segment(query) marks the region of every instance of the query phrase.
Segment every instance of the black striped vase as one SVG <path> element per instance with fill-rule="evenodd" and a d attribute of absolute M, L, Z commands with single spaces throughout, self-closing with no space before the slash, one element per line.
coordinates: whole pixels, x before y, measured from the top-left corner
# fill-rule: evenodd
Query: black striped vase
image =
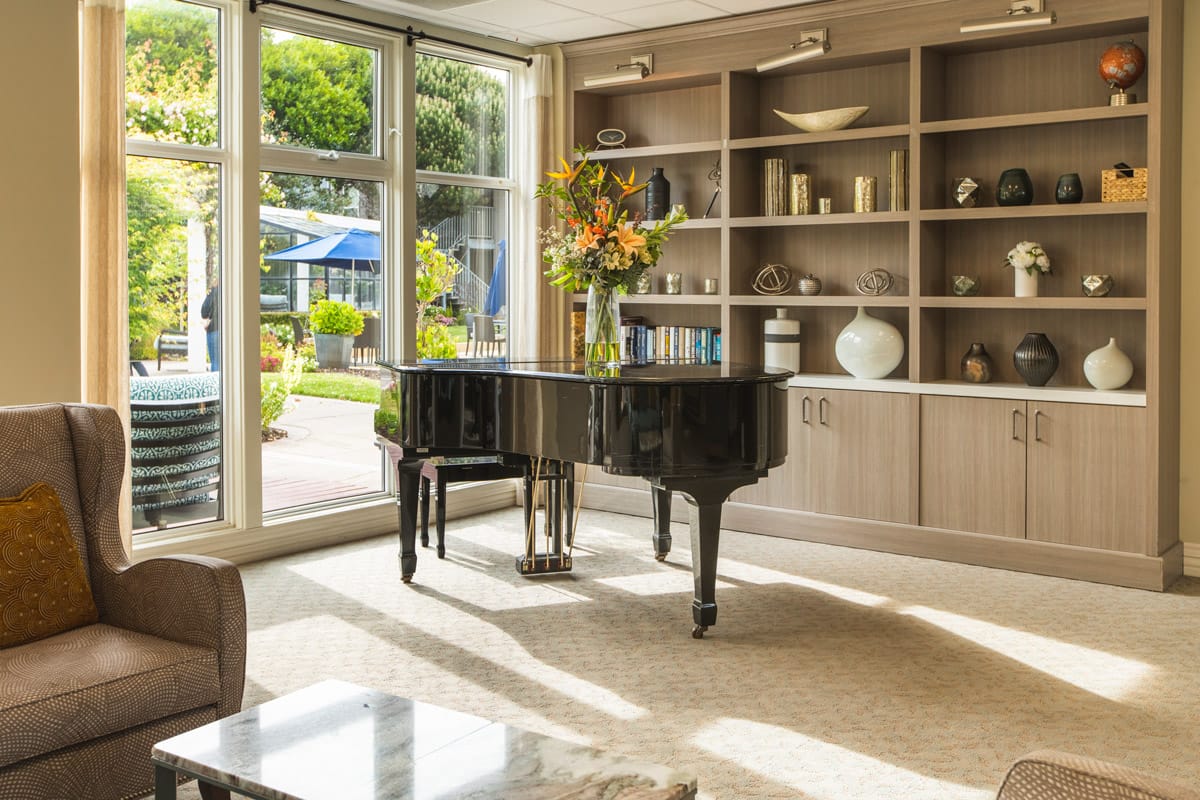
<path fill-rule="evenodd" d="M 1026 333 L 1022 342 L 1018 345 L 1013 354 L 1014 367 L 1029 386 L 1045 386 L 1059 366 L 1059 354 L 1045 333 Z"/>

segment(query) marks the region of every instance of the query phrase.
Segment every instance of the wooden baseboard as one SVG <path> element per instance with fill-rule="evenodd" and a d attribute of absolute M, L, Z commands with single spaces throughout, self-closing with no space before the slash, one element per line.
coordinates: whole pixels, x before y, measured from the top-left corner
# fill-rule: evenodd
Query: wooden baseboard
<path fill-rule="evenodd" d="M 1187 576 L 1200 577 L 1200 543 L 1194 542 L 1185 542 L 1183 545 L 1183 574 Z"/>
<path fill-rule="evenodd" d="M 188 532 L 173 530 L 172 536 L 155 541 L 134 539 L 134 561 L 141 561 L 158 556 L 178 554 L 211 555 L 241 564 L 387 534 L 398 534 L 399 525 L 395 499 L 389 497 L 350 508 L 333 508 L 270 522 L 259 528 L 246 529 L 229 527 Z M 507 480 L 452 486 L 447 494 L 447 519 L 455 519 L 511 506 L 516 502 L 516 482 Z"/>
<path fill-rule="evenodd" d="M 1158 557 L 908 525 L 825 515 L 737 503 L 725 503 L 721 528 L 807 541 L 879 551 L 1158 591 L 1162 591 L 1184 572 L 1184 547 L 1180 542 Z M 650 498 L 644 490 L 591 484 L 584 499 L 585 507 L 651 517 Z M 687 521 L 687 503 L 675 502 L 672 508 L 672 521 Z"/>

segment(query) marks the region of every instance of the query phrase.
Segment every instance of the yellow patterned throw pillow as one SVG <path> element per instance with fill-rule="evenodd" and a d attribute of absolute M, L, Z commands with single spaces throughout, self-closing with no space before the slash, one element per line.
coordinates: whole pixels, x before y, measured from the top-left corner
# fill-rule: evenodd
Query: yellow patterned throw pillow
<path fill-rule="evenodd" d="M 0 648 L 26 643 L 97 621 L 98 615 L 80 556 L 65 513 L 54 489 L 46 483 L 36 483 L 16 497 L 0 499 Z"/>

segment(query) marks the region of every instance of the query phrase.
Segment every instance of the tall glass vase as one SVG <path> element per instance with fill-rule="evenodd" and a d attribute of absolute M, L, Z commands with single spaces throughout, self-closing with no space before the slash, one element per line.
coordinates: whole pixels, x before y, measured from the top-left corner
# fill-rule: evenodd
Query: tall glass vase
<path fill-rule="evenodd" d="M 590 364 L 604 364 L 618 362 L 620 357 L 619 323 L 620 319 L 618 295 L 616 289 L 608 289 L 594 284 L 589 287 L 587 296 L 584 359 Z"/>

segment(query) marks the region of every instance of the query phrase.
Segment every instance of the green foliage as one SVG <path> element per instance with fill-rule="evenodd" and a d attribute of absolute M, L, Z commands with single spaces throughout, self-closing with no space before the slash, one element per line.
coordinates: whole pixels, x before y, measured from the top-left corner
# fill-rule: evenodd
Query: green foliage
<path fill-rule="evenodd" d="M 301 379 L 301 360 L 290 345 L 285 349 L 281 370 L 277 380 L 263 382 L 261 394 L 260 411 L 261 429 L 264 434 L 268 431 L 269 427 L 283 415 L 287 409 L 287 402 L 292 391 Z"/>
<path fill-rule="evenodd" d="M 315 333 L 356 336 L 362 332 L 364 326 L 362 313 L 358 311 L 348 302 L 326 300 L 319 301 L 309 315 L 311 330 Z"/>
<path fill-rule="evenodd" d="M 357 374 L 342 372 L 317 372 L 303 374 L 291 394 L 299 396 L 308 396 L 368 403 L 378 403 L 380 396 L 379 384 L 376 379 Z M 264 385 L 275 377 L 264 378 Z"/>
<path fill-rule="evenodd" d="M 424 229 L 416 244 L 417 273 L 416 278 L 417 320 L 417 333 L 416 350 L 419 358 L 453 358 L 458 354 L 447 328 L 447 321 L 437 313 L 438 309 L 433 305 L 438 299 L 452 288 L 459 268 L 447 258 L 445 253 L 437 249 L 437 236 Z"/>
<path fill-rule="evenodd" d="M 437 323 L 418 328 L 416 346 L 418 358 L 445 359 L 457 358 L 457 348 L 447 326 Z"/>
<path fill-rule="evenodd" d="M 263 133 L 265 140 L 316 149 L 363 153 L 374 151 L 373 115 L 375 50 L 307 36 L 283 35 L 264 28 L 261 46 Z"/>

